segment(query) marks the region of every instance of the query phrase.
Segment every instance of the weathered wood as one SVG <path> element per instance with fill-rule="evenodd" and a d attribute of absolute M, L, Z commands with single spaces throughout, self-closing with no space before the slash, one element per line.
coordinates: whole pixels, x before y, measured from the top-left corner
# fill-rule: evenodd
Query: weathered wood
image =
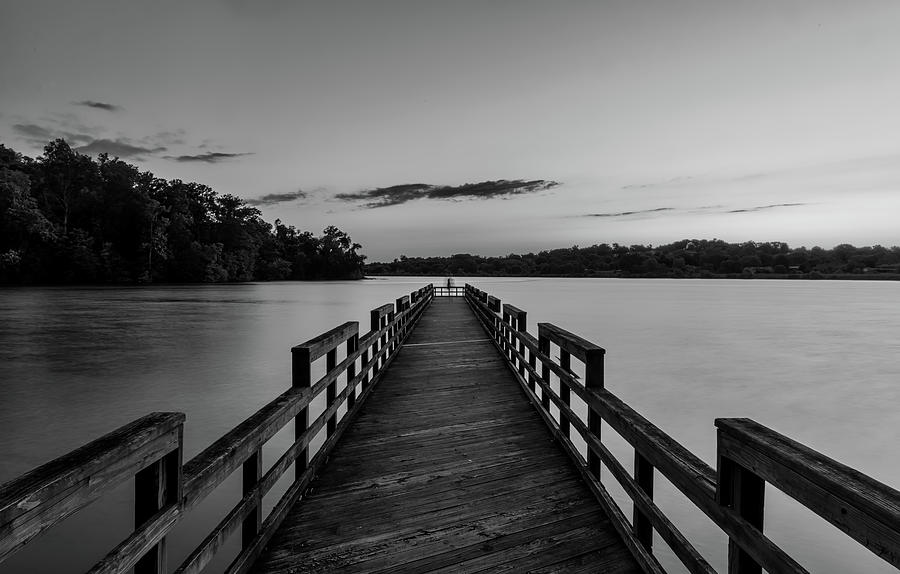
<path fill-rule="evenodd" d="M 624 468 L 595 435 L 589 432 L 586 424 L 558 397 L 551 394 L 551 398 L 560 410 L 567 415 L 573 426 L 586 442 L 589 449 L 598 456 L 634 502 L 637 508 L 645 515 L 689 571 L 695 574 L 714 574 L 714 570 L 699 553 L 653 502 Z M 538 379 L 543 391 L 548 384 Z M 521 379 L 520 383 L 525 385 L 525 379 Z"/>
<path fill-rule="evenodd" d="M 229 535 L 242 525 L 244 546 L 259 549 L 262 497 L 298 458 L 304 461 L 301 479 L 292 486 L 294 492 L 310 480 L 316 469 L 306 466 L 306 450 L 314 434 L 325 426 L 331 436 L 314 460 L 323 463 L 352 413 L 357 413 L 366 392 L 355 393 L 362 380 L 378 381 L 370 373 L 374 363 L 391 364 L 404 338 L 432 299 L 432 289 L 419 289 L 415 307 L 406 296 L 399 299 L 398 312 L 389 312 L 377 331 L 365 337 L 365 352 L 359 349 L 358 323 L 348 322 L 292 349 L 292 388 L 261 409 L 183 466 L 181 449 L 183 413 L 153 413 L 0 487 L 0 560 L 44 530 L 73 513 L 129 477 L 135 476 L 135 531 L 95 567 L 94 572 L 121 572 L 133 566 L 136 572 L 165 572 L 165 536 L 187 509 L 199 502 L 239 466 L 243 466 L 243 498 L 178 571 L 197 572 L 204 567 Z M 288 422 L 292 417 L 298 419 L 296 443 L 262 476 L 261 446 Z M 327 408 L 312 424 L 307 424 L 309 401 L 324 389 Z M 310 363 L 325 354 L 328 373 L 313 385 L 311 378 Z M 338 364 L 336 346 L 347 341 L 347 357 Z M 335 426 L 337 410 L 346 402 L 349 413 Z M 347 384 L 340 394 L 336 392 L 337 378 L 347 372 Z M 362 356 L 361 373 L 356 374 L 356 362 Z M 370 351 L 380 341 L 378 351 Z"/>
<path fill-rule="evenodd" d="M 621 510 L 609 494 L 599 479 L 599 475 L 594 473 L 567 436 L 562 433 L 558 425 L 551 415 L 548 407 L 544 405 L 543 397 L 550 397 L 559 401 L 557 405 L 561 410 L 569 408 L 551 392 L 548 380 L 541 380 L 542 400 L 538 402 L 536 395 L 529 395 L 529 399 L 556 439 L 561 448 L 575 464 L 581 475 L 582 480 L 586 483 L 597 501 L 598 501 L 627 548 L 645 573 L 656 574 L 665 574 L 664 570 L 653 555 L 639 543 Z M 525 392 L 530 393 L 524 381 L 520 381 Z"/>
<path fill-rule="evenodd" d="M 716 502 L 716 474 L 714 470 L 603 387 L 603 353 L 597 352 L 587 356 L 586 373 L 584 386 L 552 361 L 540 348 L 540 342 L 535 348 L 533 338 L 526 338 L 523 334 L 520 338 L 543 365 L 559 376 L 560 381 L 588 404 L 590 422 L 592 411 L 604 420 L 629 442 L 655 467 L 659 469 L 670 481 L 752 557 L 769 572 L 802 573 L 807 572 L 781 549 L 743 518 Z M 470 303 L 488 331 L 497 328 L 485 315 L 485 308 L 480 302 L 470 299 Z M 599 431 L 592 428 L 588 431 L 581 429 L 589 445 L 602 446 L 599 442 Z M 595 457 L 594 463 L 599 471 L 601 449 L 591 448 L 587 455 Z M 529 365 L 529 377 L 533 377 L 540 386 L 545 384 L 533 366 Z M 553 401 L 557 399 L 552 393 L 548 393 Z"/>
<path fill-rule="evenodd" d="M 312 485 L 310 493 L 289 514 L 256 565 L 255 572 L 391 571 L 406 572 L 434 569 L 504 571 L 506 564 L 571 562 L 584 552 L 604 551 L 617 558 L 609 563 L 609 572 L 636 572 L 635 564 L 562 453 L 549 444 L 534 412 L 524 403 L 503 363 L 483 337 L 472 314 L 460 314 L 465 302 L 448 298 L 435 301 L 411 336 L 410 342 L 384 373 L 384 379 Z"/>
<path fill-rule="evenodd" d="M 89 574 L 117 574 L 128 571 L 133 566 L 137 572 L 139 558 L 153 552 L 182 516 L 181 510 L 178 505 L 170 504 L 155 514 L 89 571 Z M 159 572 L 166 572 L 162 568 Z"/>
<path fill-rule="evenodd" d="M 183 427 L 179 425 L 178 430 L 179 434 L 178 447 L 158 460 L 151 463 L 135 475 L 135 497 L 134 512 L 135 530 L 139 530 L 150 522 L 167 507 L 179 507 L 181 502 L 183 482 L 181 446 L 183 439 L 181 435 Z M 166 551 L 165 538 L 161 536 L 155 545 L 151 546 L 134 564 L 134 574 L 167 574 Z"/>
<path fill-rule="evenodd" d="M 359 351 L 359 336 L 357 335 L 348 339 L 346 349 L 348 357 L 353 356 Z M 356 377 L 356 363 L 355 360 L 347 366 L 347 373 L 348 387 Z M 355 404 L 356 398 L 356 384 L 354 384 L 347 400 L 348 409 L 352 409 Z M 364 358 L 361 363 L 365 365 L 366 361 Z"/>
<path fill-rule="evenodd" d="M 356 321 L 349 321 L 300 344 L 291 349 L 305 349 L 309 356 L 309 361 L 315 361 L 351 337 L 358 334 L 359 330 L 359 323 Z"/>
<path fill-rule="evenodd" d="M 588 355 L 594 353 L 605 354 L 605 350 L 601 347 L 551 323 L 538 323 L 538 329 L 539 337 L 545 337 L 583 362 L 588 362 Z"/>
<path fill-rule="evenodd" d="M 717 497 L 719 504 L 729 508 L 746 521 L 759 532 L 763 532 L 765 483 L 761 478 L 737 464 L 720 451 L 718 458 L 718 484 Z M 728 549 L 728 574 L 761 574 L 763 567 L 735 540 L 730 538 Z"/>
<path fill-rule="evenodd" d="M 564 349 L 560 349 L 559 363 L 560 367 L 567 371 L 571 372 L 571 356 L 569 352 Z M 559 419 L 560 430 L 566 437 L 570 437 L 570 424 L 569 417 L 560 410 Z M 559 388 L 559 395 L 562 402 L 565 406 L 570 406 L 570 388 L 560 381 Z"/>
<path fill-rule="evenodd" d="M 550 390 L 549 378 L 533 376 L 543 393 L 540 401 L 525 378 L 520 377 L 510 362 L 510 367 L 524 391 L 562 448 L 575 463 L 583 478 L 621 536 L 632 555 L 646 572 L 664 573 L 663 569 L 649 550 L 638 539 L 619 508 L 599 480 L 598 475 L 593 473 L 568 436 L 550 414 L 547 399 L 553 401 L 560 411 L 560 422 L 566 416 L 588 442 L 589 447 L 599 448 L 605 456 L 605 462 L 612 466 L 628 492 L 635 498 L 643 497 L 649 501 L 646 511 L 660 518 L 659 523 L 661 529 L 665 530 L 665 539 L 677 545 L 676 553 L 685 563 L 691 572 L 701 572 L 711 574 L 713 570 L 681 534 L 661 513 L 620 466 L 618 462 L 599 441 L 598 437 L 589 433 L 588 428 L 571 410 L 570 405 Z M 541 354 L 544 361 L 548 360 L 546 354 Z M 531 375 L 535 375 L 534 368 L 530 367 Z M 564 358 L 563 362 L 568 368 L 568 361 Z M 545 345 L 549 347 L 549 343 L 545 338 Z M 568 356 L 563 349 L 562 356 Z M 485 328 L 490 328 L 484 321 Z"/>
<path fill-rule="evenodd" d="M 72 452 L 47 463 L 0 487 L 0 560 L 44 531 L 76 512 L 152 463 L 179 448 L 184 415 L 180 413 L 153 413 L 124 426 Z"/>
<path fill-rule="evenodd" d="M 242 476 L 242 495 L 245 499 L 251 494 L 258 485 L 262 476 L 263 459 L 262 458 L 262 449 L 258 449 L 254 454 L 243 463 Z M 241 531 L 242 548 L 247 548 L 258 533 L 262 523 L 262 504 L 256 504 L 254 508 L 249 511 L 248 515 L 243 521 Z"/>
<path fill-rule="evenodd" d="M 654 480 L 653 475 L 653 467 L 646 458 L 637 451 L 635 451 L 634 458 L 634 478 L 638 487 L 652 500 Z M 652 548 L 653 532 L 653 525 L 646 513 L 637 505 L 635 505 L 632 522 L 636 537 L 648 550 Z"/>
<path fill-rule="evenodd" d="M 900 569 L 900 492 L 880 482 L 749 419 L 717 419 L 715 423 L 719 430 L 719 454 L 781 490 L 865 546 L 876 555 Z"/>
<path fill-rule="evenodd" d="M 550 378 L 550 366 L 552 362 L 548 358 L 550 354 L 550 339 L 544 336 L 538 338 L 539 346 L 539 351 L 541 358 L 541 371 L 540 380 L 548 384 L 546 386 L 542 386 L 541 397 L 542 408 L 548 411 L 550 404 L 550 397 L 553 393 L 549 386 Z"/>

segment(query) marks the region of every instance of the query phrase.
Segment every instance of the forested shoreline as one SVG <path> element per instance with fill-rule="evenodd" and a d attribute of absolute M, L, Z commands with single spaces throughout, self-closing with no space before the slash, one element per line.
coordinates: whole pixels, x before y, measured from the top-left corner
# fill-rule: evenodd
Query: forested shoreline
<path fill-rule="evenodd" d="M 798 247 L 794 248 L 783 242 L 758 242 L 728 243 L 719 239 L 708 240 L 686 239 L 661 246 L 604 244 L 542 251 L 534 253 L 489 257 L 466 254 L 456 254 L 449 257 L 401 257 L 389 263 L 374 262 L 366 265 L 366 275 L 474 276 L 628 277 L 681 278 L 724 278 L 900 279 L 900 247 L 857 247 L 844 243 L 831 249 Z"/>
<path fill-rule="evenodd" d="M 260 211 L 235 195 L 221 195 L 203 184 L 158 178 L 150 172 L 103 153 L 96 160 L 73 150 L 63 139 L 48 142 L 41 157 L 29 158 L 0 143 L 0 284 L 117 284 L 171 282 L 236 282 L 262 280 L 362 279 L 365 256 L 358 253 L 361 246 L 339 229 L 330 225 L 320 237 L 276 220 L 273 225 L 263 220 Z"/>

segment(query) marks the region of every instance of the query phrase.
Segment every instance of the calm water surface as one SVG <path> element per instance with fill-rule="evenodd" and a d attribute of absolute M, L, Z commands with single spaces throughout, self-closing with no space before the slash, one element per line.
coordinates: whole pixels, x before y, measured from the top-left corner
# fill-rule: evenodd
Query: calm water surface
<path fill-rule="evenodd" d="M 900 384 L 900 307 L 898 282 L 735 281 L 711 280 L 469 279 L 478 287 L 529 312 L 529 324 L 551 321 L 606 348 L 607 387 L 714 467 L 716 417 L 751 417 L 896 488 L 900 487 Z M 173 287 L 0 290 L 0 483 L 153 410 L 186 412 L 185 458 L 191 457 L 290 385 L 290 347 L 342 322 L 358 319 L 364 332 L 369 310 L 420 287 L 432 279 L 393 278 L 359 282 L 291 283 Z M 126 485 L 101 504 L 88 509 L 43 541 L 33 544 L 4 565 L 4 572 L 80 572 L 99 558 L 130 528 L 130 485 Z M 813 572 L 895 572 L 777 491 L 767 488 L 766 531 Z M 656 498 L 706 557 L 721 571 L 726 549 L 725 537 L 660 478 Z M 239 484 L 233 478 L 170 536 L 170 563 L 176 566 L 239 497 Z M 630 467 L 632 451 L 606 431 L 617 456 Z M 290 440 L 282 435 L 265 456 L 269 465 Z M 661 543 L 656 544 L 665 566 L 673 572 L 681 571 Z M 226 566 L 234 545 L 212 568 Z"/>

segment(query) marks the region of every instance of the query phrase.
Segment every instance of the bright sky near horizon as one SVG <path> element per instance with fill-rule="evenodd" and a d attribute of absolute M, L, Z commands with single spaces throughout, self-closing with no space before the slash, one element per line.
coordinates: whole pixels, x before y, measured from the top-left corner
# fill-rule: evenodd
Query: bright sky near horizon
<path fill-rule="evenodd" d="M 464 252 L 491 255 L 606 242 L 658 244 L 685 238 L 719 238 L 729 241 L 785 241 L 793 245 L 900 245 L 900 1 L 803 0 L 433 1 L 424 0 L 305 2 L 286 0 L 92 1 L 0 0 L 0 143 L 36 157 L 49 139 L 62 136 L 85 153 L 109 152 L 165 178 L 197 181 L 256 203 L 266 217 L 316 232 L 333 223 L 351 234 L 371 260 Z M 559 183 L 487 193 L 488 197 L 432 193 L 434 188 L 369 192 L 402 184 L 454 186 L 491 180 L 545 180 Z"/>

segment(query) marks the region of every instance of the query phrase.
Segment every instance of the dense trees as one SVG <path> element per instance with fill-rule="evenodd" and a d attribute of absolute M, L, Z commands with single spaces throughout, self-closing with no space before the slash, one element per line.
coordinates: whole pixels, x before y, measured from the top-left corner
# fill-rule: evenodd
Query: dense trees
<path fill-rule="evenodd" d="M 263 220 L 259 211 L 234 195 L 220 195 L 207 186 L 175 180 L 166 181 L 116 158 L 101 154 L 97 160 L 73 151 L 64 140 L 50 141 L 41 157 L 30 159 L 0 144 L 0 283 L 40 283 L 211 282 L 261 280 L 362 278 L 364 257 L 358 253 L 360 246 L 341 230 L 329 226 L 320 238 L 276 221 L 274 226 Z"/>
<path fill-rule="evenodd" d="M 366 266 L 366 273 L 373 275 L 539 276 L 576 276 L 701 277 L 721 276 L 742 277 L 821 277 L 836 276 L 896 277 L 900 272 L 900 247 L 859 247 L 843 244 L 829 250 L 820 247 L 792 249 L 784 242 L 757 242 L 729 243 L 719 240 L 698 240 L 694 239 L 658 246 L 603 244 L 583 248 L 575 247 L 520 255 L 514 254 L 498 257 L 483 257 L 466 254 L 458 254 L 448 257 L 412 258 L 403 256 L 389 263 L 372 263 Z"/>

